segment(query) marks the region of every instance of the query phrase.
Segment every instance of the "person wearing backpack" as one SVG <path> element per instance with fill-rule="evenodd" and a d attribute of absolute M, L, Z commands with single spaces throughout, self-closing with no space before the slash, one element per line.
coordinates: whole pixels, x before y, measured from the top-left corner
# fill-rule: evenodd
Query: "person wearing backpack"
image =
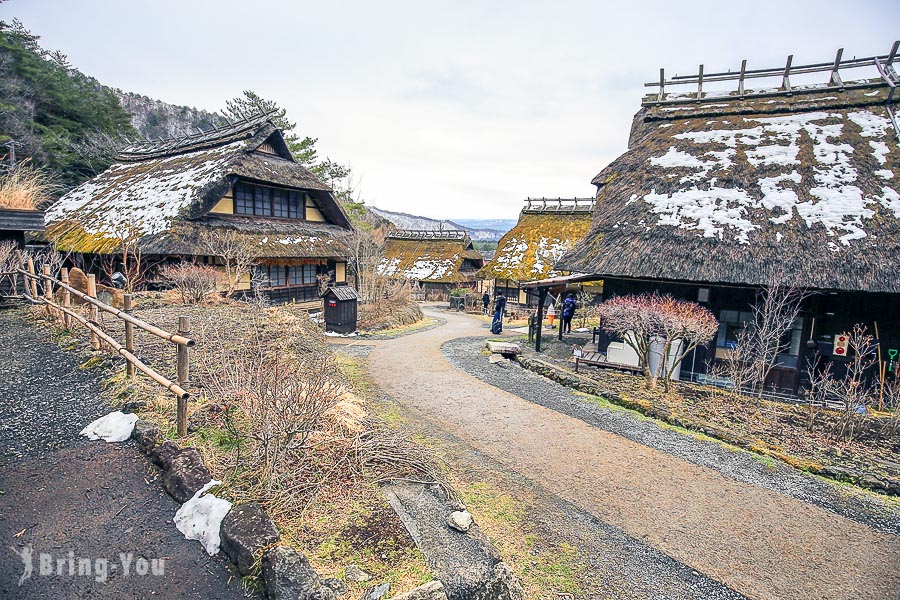
<path fill-rule="evenodd" d="M 562 333 L 571 333 L 571 322 L 575 314 L 577 306 L 574 294 L 575 293 L 569 292 L 564 301 L 562 309 Z"/>

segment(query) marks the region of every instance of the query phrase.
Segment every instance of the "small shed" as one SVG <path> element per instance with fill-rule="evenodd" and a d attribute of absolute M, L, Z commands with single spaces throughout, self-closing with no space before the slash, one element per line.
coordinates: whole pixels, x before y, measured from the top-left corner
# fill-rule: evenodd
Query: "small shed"
<path fill-rule="evenodd" d="M 331 286 L 321 295 L 323 299 L 325 326 L 327 332 L 349 334 L 355 332 L 357 328 L 357 317 L 358 293 L 352 286 Z"/>
<path fill-rule="evenodd" d="M 0 242 L 9 240 L 14 242 L 20 248 L 24 247 L 26 240 L 26 232 L 40 231 L 44 231 L 44 216 L 42 211 L 34 210 L 23 210 L 2 208 L 2 203 L 0 203 Z"/>

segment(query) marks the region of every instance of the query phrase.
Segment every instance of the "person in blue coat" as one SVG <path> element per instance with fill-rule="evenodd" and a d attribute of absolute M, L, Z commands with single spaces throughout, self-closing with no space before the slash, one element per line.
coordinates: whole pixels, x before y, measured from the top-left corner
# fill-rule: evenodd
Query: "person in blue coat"
<path fill-rule="evenodd" d="M 575 314 L 577 306 L 574 294 L 575 293 L 569 292 L 564 300 L 562 310 L 562 333 L 571 333 L 571 321 Z"/>
<path fill-rule="evenodd" d="M 495 298 L 494 305 L 494 315 L 491 328 L 491 332 L 496 335 L 502 333 L 502 319 L 506 304 L 506 299 L 502 291 L 498 291 Z"/>

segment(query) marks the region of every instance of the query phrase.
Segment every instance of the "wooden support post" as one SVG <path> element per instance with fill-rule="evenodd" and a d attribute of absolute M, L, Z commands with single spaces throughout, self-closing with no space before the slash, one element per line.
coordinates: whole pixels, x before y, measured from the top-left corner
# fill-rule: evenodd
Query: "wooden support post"
<path fill-rule="evenodd" d="M 786 91 L 787 95 L 792 95 L 792 90 L 789 78 L 793 55 L 789 55 L 787 59 L 785 68 L 783 76 L 782 88 Z"/>
<path fill-rule="evenodd" d="M 51 275 L 51 270 L 49 265 L 46 264 L 42 266 L 42 273 L 44 276 L 42 283 L 44 298 L 47 302 L 46 307 L 47 312 L 50 316 L 54 316 L 54 310 L 51 304 L 53 301 L 53 289 L 51 280 L 49 279 Z"/>
<path fill-rule="evenodd" d="M 841 91 L 844 89 L 844 85 L 840 76 L 839 72 L 839 68 L 842 58 L 843 48 L 839 48 L 836 55 L 831 74 L 829 85 L 838 87 Z"/>
<path fill-rule="evenodd" d="M 35 299 L 38 297 L 37 290 L 36 273 L 33 258 L 29 256 L 26 261 L 27 267 L 27 271 L 32 276 L 27 278 L 30 283 L 29 287 L 26 283 L 26 290 L 30 287 L 31 297 Z"/>
<path fill-rule="evenodd" d="M 127 321 L 124 322 L 125 332 L 125 347 L 127 351 L 133 354 L 134 352 L 134 325 Z M 123 298 L 124 310 L 125 313 L 131 315 L 133 310 L 133 298 L 132 294 L 124 294 Z M 135 377 L 135 371 L 134 366 L 130 361 L 126 361 L 126 373 L 129 378 L 134 379 Z"/>
<path fill-rule="evenodd" d="M 13 270 L 12 277 L 12 290 L 13 296 L 18 296 L 18 272 L 14 271 Z"/>
<path fill-rule="evenodd" d="M 71 308 L 71 294 L 67 288 L 63 287 L 63 306 L 66 310 Z M 68 268 L 62 268 L 60 276 L 62 282 L 65 286 L 69 286 L 69 273 Z M 64 326 L 68 329 L 70 329 L 72 325 L 72 319 L 64 310 L 63 315 L 63 320 Z"/>
<path fill-rule="evenodd" d="M 738 93 L 739 97 L 743 98 L 745 93 L 744 84 L 746 69 L 747 60 L 745 58 L 742 62 L 739 78 Z"/>
<path fill-rule="evenodd" d="M 698 83 L 697 96 L 696 98 L 698 102 L 702 99 L 703 91 L 702 93 L 703 81 L 704 64 L 699 65 Z"/>
<path fill-rule="evenodd" d="M 97 295 L 96 280 L 96 276 L 93 274 L 87 274 L 87 295 L 92 298 L 96 299 Z M 92 322 L 97 323 L 99 318 L 99 310 L 95 305 L 91 304 L 89 309 L 90 319 Z M 99 351 L 101 348 L 100 338 L 94 333 L 92 333 L 91 340 L 92 351 Z"/>
<path fill-rule="evenodd" d="M 660 77 L 659 90 L 657 100 L 658 102 L 662 102 L 664 98 L 665 82 L 664 68 L 660 68 Z"/>
<path fill-rule="evenodd" d="M 185 388 L 190 376 L 189 369 L 189 347 L 180 343 L 177 347 L 177 382 L 180 387 Z M 177 401 L 177 432 L 179 437 L 187 436 L 187 398 L 179 397 Z M 179 316 L 178 323 L 178 334 L 188 338 L 190 334 L 190 318 L 187 316 Z"/>
<path fill-rule="evenodd" d="M 536 327 L 535 350 L 537 352 L 541 352 L 542 327 L 543 319 L 543 309 L 547 291 L 546 288 L 540 287 L 538 290 L 538 305 L 536 317 Z"/>

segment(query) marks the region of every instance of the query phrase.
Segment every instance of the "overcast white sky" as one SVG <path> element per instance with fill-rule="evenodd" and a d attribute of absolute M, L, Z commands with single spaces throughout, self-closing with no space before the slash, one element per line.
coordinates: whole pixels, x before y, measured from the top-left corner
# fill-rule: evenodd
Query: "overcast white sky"
<path fill-rule="evenodd" d="M 0 19 L 20 18 L 50 50 L 61 49 L 78 68 L 106 84 L 175 103 L 215 110 L 247 88 L 284 106 L 303 134 L 319 137 L 320 153 L 353 166 L 366 202 L 382 208 L 441 218 L 515 218 L 525 197 L 591 196 L 590 178 L 625 149 L 632 117 L 639 107 L 644 82 L 657 78 L 660 66 L 672 74 L 694 71 L 702 61 L 707 72 L 737 68 L 744 57 L 752 68 L 777 66 L 794 53 L 794 64 L 830 61 L 838 47 L 845 47 L 845 57 L 886 53 L 895 39 L 900 39 L 900 12 L 892 1 L 682 1 L 602 2 L 570 1 L 523 2 L 415 1 L 303 2 L 266 0 L 218 1 L 12 0 L 0 6 Z"/>

